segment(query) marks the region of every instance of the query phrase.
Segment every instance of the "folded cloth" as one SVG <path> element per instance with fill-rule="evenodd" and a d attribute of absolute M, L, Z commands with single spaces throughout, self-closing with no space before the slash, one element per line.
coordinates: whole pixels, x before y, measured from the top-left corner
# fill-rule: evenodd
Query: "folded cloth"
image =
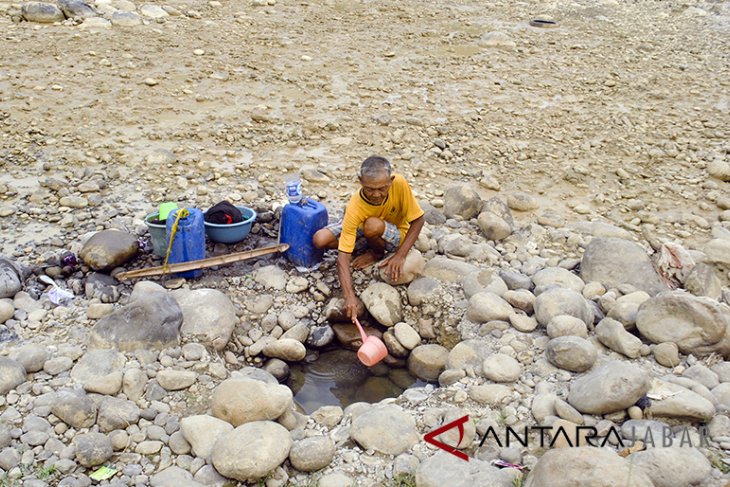
<path fill-rule="evenodd" d="M 205 215 L 205 221 L 210 223 L 219 224 L 228 224 L 243 222 L 243 216 L 239 209 L 229 202 L 224 200 L 210 208 Z"/>

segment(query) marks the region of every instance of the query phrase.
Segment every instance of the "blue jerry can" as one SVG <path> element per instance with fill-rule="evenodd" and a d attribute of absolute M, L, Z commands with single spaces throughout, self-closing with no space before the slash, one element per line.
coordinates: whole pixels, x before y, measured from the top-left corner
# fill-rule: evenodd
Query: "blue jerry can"
<path fill-rule="evenodd" d="M 323 256 L 323 250 L 319 250 L 314 247 L 312 240 L 314 233 L 328 224 L 328 216 L 326 208 L 320 203 L 309 199 L 303 198 L 298 204 L 288 204 L 282 209 L 280 242 L 289 244 L 290 248 L 285 253 L 286 257 L 297 267 L 311 268 L 320 262 Z"/>
<path fill-rule="evenodd" d="M 168 262 L 170 264 L 199 260 L 205 258 L 205 230 L 203 214 L 201 210 L 194 208 L 188 208 L 189 216 L 180 219 L 177 227 Z M 175 210 L 168 215 L 166 222 L 166 240 L 169 247 L 169 241 L 178 210 Z M 202 274 L 202 270 L 196 270 L 178 273 L 179 277 L 190 278 L 197 278 Z"/>

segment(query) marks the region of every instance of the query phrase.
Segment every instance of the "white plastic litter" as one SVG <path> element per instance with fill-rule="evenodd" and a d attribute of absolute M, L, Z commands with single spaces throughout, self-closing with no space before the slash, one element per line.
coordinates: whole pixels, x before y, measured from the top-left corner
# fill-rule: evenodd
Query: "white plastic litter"
<path fill-rule="evenodd" d="M 39 279 L 43 282 L 52 286 L 52 289 L 48 291 L 48 296 L 50 301 L 55 304 L 62 306 L 66 306 L 71 303 L 75 295 L 70 291 L 62 288 L 57 285 L 54 280 L 47 276 L 40 276 Z"/>

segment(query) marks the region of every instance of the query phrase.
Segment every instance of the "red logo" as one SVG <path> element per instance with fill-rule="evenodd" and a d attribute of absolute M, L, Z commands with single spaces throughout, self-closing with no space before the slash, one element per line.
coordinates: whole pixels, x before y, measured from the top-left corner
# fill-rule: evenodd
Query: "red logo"
<path fill-rule="evenodd" d="M 434 439 L 439 435 L 457 426 L 459 433 L 459 440 L 456 445 L 459 445 L 464 437 L 464 429 L 463 424 L 468 421 L 469 417 L 466 415 L 454 421 L 444 425 L 437 429 L 423 436 L 425 441 L 452 454 L 459 458 L 468 462 L 470 458 L 464 453 L 451 446 Z"/>

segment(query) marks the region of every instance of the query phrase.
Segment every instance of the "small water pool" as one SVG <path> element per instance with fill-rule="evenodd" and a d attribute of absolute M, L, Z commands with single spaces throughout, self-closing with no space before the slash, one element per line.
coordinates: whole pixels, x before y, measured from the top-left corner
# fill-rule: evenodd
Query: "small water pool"
<path fill-rule="evenodd" d="M 324 405 L 333 405 L 345 407 L 355 402 L 366 402 L 373 403 L 389 397 L 397 397 L 408 388 L 425 386 L 426 382 L 420 380 L 411 375 L 406 368 L 391 368 L 383 364 L 368 368 L 361 364 L 357 358 L 356 352 L 342 349 L 334 349 L 321 353 L 317 359 L 310 363 L 290 364 L 290 375 L 286 383 L 292 390 L 295 401 L 307 415 Z"/>

